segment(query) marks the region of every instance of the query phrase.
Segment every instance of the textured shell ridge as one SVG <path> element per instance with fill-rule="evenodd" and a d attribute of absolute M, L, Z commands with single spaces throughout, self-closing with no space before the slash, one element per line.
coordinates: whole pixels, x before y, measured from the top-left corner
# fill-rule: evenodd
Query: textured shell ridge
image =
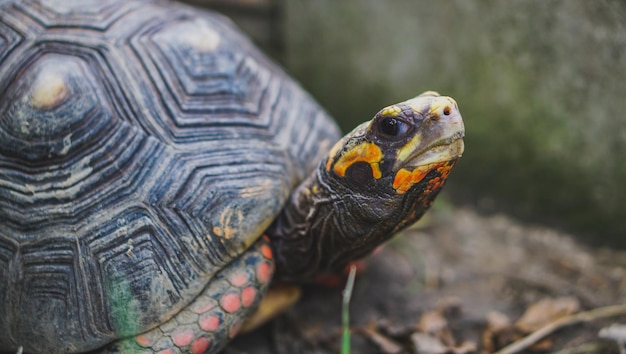
<path fill-rule="evenodd" d="M 94 349 L 114 339 L 151 329 L 175 315 L 205 288 L 213 276 L 248 249 L 279 212 L 294 185 L 313 169 L 312 162 L 320 158 L 320 146 L 332 144 L 339 134 L 335 124 L 302 89 L 256 49 L 221 16 L 168 2 L 132 1 L 0 1 L 0 283 L 9 285 L 0 287 L 0 333 L 0 348 L 12 348 L 28 339 L 27 351 L 38 352 L 50 347 L 59 352 Z"/>

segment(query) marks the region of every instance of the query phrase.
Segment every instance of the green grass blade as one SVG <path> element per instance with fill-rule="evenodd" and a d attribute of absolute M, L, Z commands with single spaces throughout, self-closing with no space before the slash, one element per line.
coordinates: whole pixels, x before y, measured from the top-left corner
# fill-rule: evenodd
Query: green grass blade
<path fill-rule="evenodd" d="M 351 265 L 350 270 L 347 282 L 343 292 L 342 315 L 342 325 L 343 329 L 342 342 L 342 354 L 350 354 L 350 337 L 349 314 L 349 306 L 352 294 L 352 291 L 354 284 L 356 272 L 356 265 Z"/>

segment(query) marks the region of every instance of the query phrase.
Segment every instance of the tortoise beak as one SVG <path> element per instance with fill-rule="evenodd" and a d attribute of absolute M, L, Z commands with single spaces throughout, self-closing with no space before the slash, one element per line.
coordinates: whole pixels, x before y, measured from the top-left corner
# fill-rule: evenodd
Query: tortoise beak
<path fill-rule="evenodd" d="M 405 102 L 416 110 L 421 121 L 417 123 L 418 131 L 410 141 L 398 150 L 397 158 L 393 170 L 409 167 L 413 168 L 426 165 L 458 159 L 463 153 L 464 149 L 463 139 L 465 132 L 463 121 L 456 102 L 452 98 L 443 96 L 419 96 Z"/>

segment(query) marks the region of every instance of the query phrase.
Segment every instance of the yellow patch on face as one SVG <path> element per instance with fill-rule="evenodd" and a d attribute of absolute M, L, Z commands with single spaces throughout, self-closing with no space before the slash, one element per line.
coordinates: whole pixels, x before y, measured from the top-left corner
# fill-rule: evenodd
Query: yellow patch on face
<path fill-rule="evenodd" d="M 396 105 L 392 105 L 383 109 L 381 113 L 382 116 L 386 116 L 397 117 L 402 111 L 400 107 Z"/>
<path fill-rule="evenodd" d="M 343 145 L 343 139 L 339 141 L 331 148 L 331 149 L 329 153 L 328 159 L 325 166 L 327 171 L 330 171 L 335 156 Z"/>
<path fill-rule="evenodd" d="M 419 145 L 421 141 L 421 135 L 420 133 L 416 133 L 414 137 L 404 146 L 398 150 L 397 159 L 397 161 L 406 161 L 412 153 L 416 150 Z"/>
<path fill-rule="evenodd" d="M 377 179 L 381 178 L 382 174 L 380 170 L 379 164 L 382 160 L 383 154 L 380 148 L 376 144 L 369 142 L 363 142 L 343 154 L 334 165 L 334 170 L 337 175 L 343 177 L 349 167 L 358 162 L 365 162 L 369 164 L 372 170 L 373 177 Z M 331 165 L 327 165 L 328 170 Z"/>

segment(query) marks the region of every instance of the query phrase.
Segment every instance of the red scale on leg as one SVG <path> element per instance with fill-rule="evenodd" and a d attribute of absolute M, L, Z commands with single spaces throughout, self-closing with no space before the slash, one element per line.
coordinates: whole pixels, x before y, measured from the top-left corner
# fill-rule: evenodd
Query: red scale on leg
<path fill-rule="evenodd" d="M 232 285 L 237 287 L 241 287 L 249 283 L 250 282 L 250 278 L 248 274 L 244 271 L 240 271 L 232 275 L 229 280 Z"/>
<path fill-rule="evenodd" d="M 219 317 L 211 314 L 203 314 L 199 319 L 199 325 L 202 330 L 209 332 L 214 332 L 219 328 L 221 321 Z"/>
<path fill-rule="evenodd" d="M 272 266 L 267 262 L 261 262 L 257 267 L 256 271 L 258 280 L 263 283 L 267 283 L 270 281 L 272 273 Z"/>
<path fill-rule="evenodd" d="M 211 343 L 209 339 L 205 337 L 200 337 L 193 342 L 191 346 L 191 353 L 194 354 L 203 354 L 208 348 L 210 344 Z"/>
<path fill-rule="evenodd" d="M 261 248 L 261 252 L 264 257 L 269 260 L 273 259 L 273 254 L 271 249 L 269 245 L 263 245 Z"/>
<path fill-rule="evenodd" d="M 222 308 L 226 311 L 230 313 L 234 312 L 240 309 L 241 305 L 241 301 L 238 293 L 234 292 L 230 292 L 226 294 L 220 299 L 220 304 Z"/>
<path fill-rule="evenodd" d="M 145 333 L 121 341 L 129 348 L 160 354 L 174 354 L 182 352 L 196 354 L 200 354 L 223 347 L 229 339 L 235 337 L 240 330 L 247 315 L 267 288 L 274 272 L 274 263 L 270 246 L 261 242 L 256 244 L 247 252 L 220 271 L 219 275 L 212 280 L 198 297 L 186 308 L 169 321 Z"/>
<path fill-rule="evenodd" d="M 174 344 L 180 348 L 187 346 L 192 342 L 194 338 L 194 334 L 192 330 L 190 329 L 176 329 L 171 335 Z"/>
<path fill-rule="evenodd" d="M 247 308 L 251 306 L 254 302 L 257 295 L 257 291 L 253 286 L 249 286 L 242 290 L 241 297 L 243 307 Z"/>
<path fill-rule="evenodd" d="M 143 347 L 149 347 L 153 342 L 151 339 L 144 335 L 140 335 L 134 338 L 137 343 L 138 344 Z"/>

